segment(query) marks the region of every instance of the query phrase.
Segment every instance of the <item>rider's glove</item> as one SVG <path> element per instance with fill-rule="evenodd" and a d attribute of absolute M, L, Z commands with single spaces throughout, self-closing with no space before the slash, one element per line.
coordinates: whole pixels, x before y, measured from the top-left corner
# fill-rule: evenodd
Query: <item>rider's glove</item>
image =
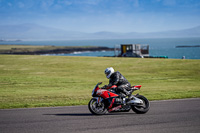
<path fill-rule="evenodd" d="M 106 89 L 108 86 L 109 85 L 105 85 L 100 89 Z"/>

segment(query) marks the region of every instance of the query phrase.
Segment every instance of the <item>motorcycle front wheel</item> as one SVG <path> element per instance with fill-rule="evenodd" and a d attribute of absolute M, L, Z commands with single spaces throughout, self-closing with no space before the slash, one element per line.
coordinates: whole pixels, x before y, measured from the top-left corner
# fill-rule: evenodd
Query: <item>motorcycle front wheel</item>
<path fill-rule="evenodd" d="M 143 101 L 143 104 L 139 106 L 133 105 L 131 106 L 133 111 L 137 113 L 138 114 L 143 114 L 147 112 L 148 112 L 149 108 L 150 108 L 150 104 L 147 98 L 141 95 L 139 95 L 135 96 Z"/>
<path fill-rule="evenodd" d="M 93 98 L 89 101 L 88 106 L 88 107 L 91 113 L 95 115 L 102 115 L 106 113 L 107 112 L 107 108 L 106 110 L 105 106 L 103 102 L 99 103 L 98 103 L 96 98 Z"/>

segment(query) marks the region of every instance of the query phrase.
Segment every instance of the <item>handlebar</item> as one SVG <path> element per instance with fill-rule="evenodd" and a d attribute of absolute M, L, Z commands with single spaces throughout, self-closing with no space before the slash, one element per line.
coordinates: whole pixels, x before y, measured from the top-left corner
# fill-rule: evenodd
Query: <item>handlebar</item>
<path fill-rule="evenodd" d="M 103 83 L 101 82 L 100 82 L 96 85 L 101 85 Z"/>

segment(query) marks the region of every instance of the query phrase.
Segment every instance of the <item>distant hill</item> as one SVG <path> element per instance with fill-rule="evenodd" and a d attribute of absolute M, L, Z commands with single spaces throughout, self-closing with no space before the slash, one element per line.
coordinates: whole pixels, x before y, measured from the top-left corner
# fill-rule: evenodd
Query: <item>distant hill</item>
<path fill-rule="evenodd" d="M 200 26 L 196 26 L 198 27 L 190 28 L 191 29 L 176 30 L 167 31 L 159 32 L 149 33 L 148 36 L 151 37 L 200 37 Z"/>
<path fill-rule="evenodd" d="M 116 38 L 124 39 L 135 38 L 171 38 L 188 37 L 200 37 L 200 26 L 192 28 L 189 29 L 177 30 L 166 31 L 160 32 L 154 32 L 142 33 L 136 32 L 122 33 L 106 32 L 99 32 L 93 34 L 96 35 L 96 37 L 101 37 L 101 38 L 105 37 Z"/>
<path fill-rule="evenodd" d="M 142 38 L 166 38 L 187 37 L 200 37 L 200 26 L 191 28 L 190 29 L 176 30 L 167 31 L 159 32 L 152 32 L 146 33 L 132 32 L 126 33 L 110 32 L 104 31 L 93 33 L 87 33 L 81 32 L 69 31 L 48 27 L 34 24 L 26 23 L 28 24 L 12 25 L 6 25 L 0 26 L 0 40 L 11 40 L 15 39 L 26 40 L 63 40 L 84 39 L 121 39 Z"/>
<path fill-rule="evenodd" d="M 22 24 L 20 25 L 8 25 L 0 26 L 0 39 L 4 39 L 7 40 L 12 39 L 29 40 L 45 40 L 62 39 L 75 39 L 78 37 L 83 37 L 87 34 L 79 32 L 67 31 L 59 29 L 49 27 L 33 24 Z"/>

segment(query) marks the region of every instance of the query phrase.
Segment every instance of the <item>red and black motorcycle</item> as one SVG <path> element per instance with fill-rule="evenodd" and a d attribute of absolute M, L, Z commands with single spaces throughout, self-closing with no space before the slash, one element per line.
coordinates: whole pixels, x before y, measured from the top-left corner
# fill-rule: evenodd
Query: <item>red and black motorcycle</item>
<path fill-rule="evenodd" d="M 150 106 L 148 99 L 143 96 L 138 94 L 134 95 L 133 96 L 132 94 L 130 98 L 125 98 L 125 96 L 123 93 L 117 94 L 116 91 L 117 86 L 115 85 L 109 88 L 100 88 L 99 85 L 103 83 L 101 82 L 95 86 L 95 87 L 92 92 L 92 97 L 93 97 L 88 104 L 88 107 L 91 113 L 96 115 L 100 115 L 104 114 L 108 112 L 127 112 L 131 110 L 131 109 L 135 112 L 139 114 L 143 114 L 147 112 L 149 110 Z M 140 89 L 141 87 L 141 85 L 135 85 L 137 86 L 132 86 L 129 91 L 130 91 L 131 94 L 135 91 Z"/>

